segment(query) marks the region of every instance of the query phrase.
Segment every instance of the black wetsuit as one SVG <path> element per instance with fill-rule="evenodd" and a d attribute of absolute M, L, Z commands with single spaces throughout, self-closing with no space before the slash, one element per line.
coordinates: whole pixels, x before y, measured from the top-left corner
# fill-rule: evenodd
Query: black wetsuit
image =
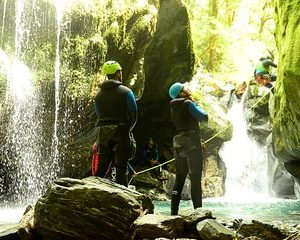
<path fill-rule="evenodd" d="M 127 186 L 128 182 L 126 173 L 127 169 L 127 163 L 131 153 L 131 148 L 129 136 L 129 132 L 135 125 L 137 118 L 137 108 L 133 93 L 130 89 L 124 86 L 121 82 L 114 80 L 108 80 L 103 82 L 95 98 L 95 107 L 98 117 L 97 127 L 99 132 L 98 131 L 97 143 L 99 155 L 99 170 L 98 175 L 101 177 L 105 177 L 110 169 L 110 164 L 114 167 L 111 171 L 111 179 L 117 183 Z"/>
<path fill-rule="evenodd" d="M 176 134 L 173 139 L 173 142 L 176 165 L 176 177 L 175 184 L 173 188 L 171 203 L 171 215 L 177 215 L 182 191 L 187 174 L 189 174 L 191 182 L 191 195 L 194 207 L 195 208 L 202 207 L 202 198 L 201 181 L 203 162 L 203 155 L 201 147 L 199 132 L 199 121 L 208 121 L 207 114 L 198 106 L 191 101 L 183 98 L 179 98 L 171 101 L 171 118 L 175 125 L 176 129 Z"/>

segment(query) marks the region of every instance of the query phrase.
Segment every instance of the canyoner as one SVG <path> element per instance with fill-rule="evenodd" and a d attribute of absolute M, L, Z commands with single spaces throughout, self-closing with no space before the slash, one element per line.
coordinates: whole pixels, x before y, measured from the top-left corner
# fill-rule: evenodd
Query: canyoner
<path fill-rule="evenodd" d="M 94 174 L 101 177 L 107 177 L 110 172 L 111 180 L 127 187 L 128 183 L 127 177 L 128 167 L 128 161 L 135 157 L 135 141 L 132 132 L 137 120 L 137 106 L 133 92 L 128 88 L 122 84 L 122 67 L 117 61 L 108 61 L 103 64 L 101 71 L 108 78 L 101 83 L 98 91 L 96 95 L 94 104 L 96 113 L 98 118 L 96 125 L 97 134 L 97 138 L 95 143 L 97 151 L 93 151 L 92 166 Z"/>

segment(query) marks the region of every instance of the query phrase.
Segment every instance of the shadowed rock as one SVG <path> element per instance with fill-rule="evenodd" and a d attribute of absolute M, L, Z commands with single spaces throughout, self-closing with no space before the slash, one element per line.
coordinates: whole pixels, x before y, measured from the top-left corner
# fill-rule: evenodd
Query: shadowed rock
<path fill-rule="evenodd" d="M 277 228 L 272 225 L 253 220 L 252 223 L 247 224 L 247 223 L 241 225 L 241 226 L 237 232 L 239 234 L 240 234 L 245 237 L 255 236 L 259 237 L 263 239 L 274 240 L 278 240 L 283 239 L 286 237 L 287 237 L 284 233 Z"/>

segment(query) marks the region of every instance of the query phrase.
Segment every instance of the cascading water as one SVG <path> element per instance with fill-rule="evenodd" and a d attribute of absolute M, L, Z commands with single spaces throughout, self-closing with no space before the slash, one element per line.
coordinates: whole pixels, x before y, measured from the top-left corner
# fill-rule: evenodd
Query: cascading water
<path fill-rule="evenodd" d="M 228 116 L 233 126 L 233 132 L 232 139 L 224 144 L 219 153 L 226 166 L 227 174 L 226 172 L 225 193 L 225 198 L 235 201 L 249 201 L 268 197 L 267 163 L 267 151 L 266 147 L 260 146 L 255 140 L 251 139 L 247 133 L 247 124 L 245 119 L 244 104 L 244 97 L 240 102 L 234 102 L 228 113 Z"/>
<path fill-rule="evenodd" d="M 51 173 L 53 180 L 56 176 L 56 175 L 59 171 L 59 162 L 58 164 L 59 156 L 59 148 L 58 150 L 59 145 L 58 130 L 59 124 L 58 120 L 60 104 L 60 42 L 61 24 L 63 13 L 63 4 L 64 2 L 60 0 L 55 0 L 56 11 L 57 21 L 57 30 L 56 47 L 55 68 L 55 110 L 54 125 L 54 129 L 52 141 L 52 156 L 53 160 L 52 165 L 52 169 Z"/>
<path fill-rule="evenodd" d="M 39 100 L 34 88 L 32 75 L 28 67 L 17 59 L 10 59 L 1 51 L 2 64 L 5 69 L 8 82 L 8 88 L 6 101 L 6 105 L 11 107 L 11 115 L 7 129 L 5 149 L 7 158 L 5 161 L 11 171 L 11 177 L 13 180 L 11 187 L 10 193 L 14 201 L 22 203 L 28 203 L 34 200 L 34 196 L 41 194 L 43 184 L 41 181 L 43 172 L 39 166 L 41 158 L 39 144 L 40 139 L 39 134 L 41 126 L 39 120 L 37 119 L 36 112 Z"/>
<path fill-rule="evenodd" d="M 43 110 L 40 105 L 41 99 L 35 87 L 33 75 L 24 62 L 26 58 L 27 50 L 32 37 L 31 28 L 39 23 L 34 12 L 38 10 L 35 7 L 37 1 L 16 0 L 15 5 L 15 57 L 9 57 L 4 51 L 0 50 L 0 65 L 2 73 L 7 81 L 7 85 L 6 100 L 4 104 L 7 114 L 10 118 L 5 122 L 8 122 L 5 137 L 5 143 L 2 143 L 2 154 L 6 158 L 2 162 L 7 170 L 9 189 L 6 198 L 9 202 L 21 206 L 34 202 L 38 196 L 42 194 L 51 181 L 56 178 L 59 170 L 58 160 L 59 156 L 58 147 L 59 143 L 58 134 L 59 92 L 60 67 L 59 44 L 61 19 L 62 19 L 62 6 L 61 1 L 56 1 L 57 13 L 57 41 L 55 67 L 55 118 L 54 131 L 52 141 L 51 156 L 45 159 L 45 151 L 49 148 L 45 144 L 43 133 L 43 129 L 44 123 L 41 115 Z M 3 24 L 2 29 L 2 38 L 5 33 Z"/>
<path fill-rule="evenodd" d="M 1 39 L 3 39 L 4 33 L 5 19 L 6 14 L 6 10 L 7 0 L 4 0 L 3 11 L 2 23 L 1 34 Z M 2 41 L 1 44 L 3 43 Z"/>

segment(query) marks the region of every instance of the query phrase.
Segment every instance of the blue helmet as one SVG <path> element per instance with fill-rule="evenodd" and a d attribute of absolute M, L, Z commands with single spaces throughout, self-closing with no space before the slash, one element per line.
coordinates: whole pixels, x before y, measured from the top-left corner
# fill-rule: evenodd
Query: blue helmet
<path fill-rule="evenodd" d="M 173 99 L 175 99 L 179 94 L 184 87 L 185 86 L 181 83 L 177 82 L 175 83 L 170 87 L 169 92 L 169 96 Z"/>

